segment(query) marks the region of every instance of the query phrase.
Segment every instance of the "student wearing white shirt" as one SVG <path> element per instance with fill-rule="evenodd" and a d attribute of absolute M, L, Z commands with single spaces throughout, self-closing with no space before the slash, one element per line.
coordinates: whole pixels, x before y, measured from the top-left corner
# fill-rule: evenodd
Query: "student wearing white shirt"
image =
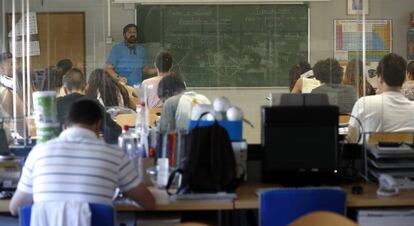
<path fill-rule="evenodd" d="M 81 100 L 72 104 L 67 119 L 68 128 L 61 133 L 59 137 L 44 143 L 36 145 L 31 151 L 27 157 L 17 189 L 10 203 L 9 209 L 12 215 L 16 215 L 20 207 L 32 203 L 41 203 L 54 201 L 95 203 L 112 205 L 112 200 L 116 187 L 120 188 L 122 193 L 147 209 L 153 209 L 155 205 L 155 199 L 145 186 L 139 181 L 138 174 L 124 152 L 115 146 L 106 144 L 98 138 L 103 117 L 99 104 L 91 100 Z"/>
<path fill-rule="evenodd" d="M 360 131 L 360 126 L 355 118 L 357 118 L 361 121 L 364 132 L 414 132 L 414 103 L 407 99 L 401 92 L 401 87 L 405 79 L 407 63 L 402 57 L 393 53 L 385 55 L 379 63 L 377 69 L 377 86 L 379 95 L 361 97 L 355 104 L 352 111 L 352 117 L 350 117 L 347 140 L 350 142 L 358 142 Z"/>
<path fill-rule="evenodd" d="M 172 65 L 173 60 L 171 54 L 168 52 L 164 52 L 164 51 L 159 53 L 156 57 L 155 61 L 155 65 L 157 72 L 157 76 L 147 79 L 143 81 L 141 86 L 147 88 L 151 87 L 150 91 L 151 90 L 149 94 L 148 95 L 148 107 L 151 108 L 158 108 L 163 106 L 163 102 L 162 101 L 158 96 L 157 92 L 159 83 L 163 77 L 169 74 L 173 64 Z"/>

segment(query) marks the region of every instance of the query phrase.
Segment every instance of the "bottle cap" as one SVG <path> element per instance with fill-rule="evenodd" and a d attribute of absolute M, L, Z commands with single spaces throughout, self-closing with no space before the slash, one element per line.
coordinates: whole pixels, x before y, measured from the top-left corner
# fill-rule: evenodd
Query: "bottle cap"
<path fill-rule="evenodd" d="M 128 131 L 129 127 L 128 125 L 123 125 L 123 126 L 122 130 L 126 132 Z"/>

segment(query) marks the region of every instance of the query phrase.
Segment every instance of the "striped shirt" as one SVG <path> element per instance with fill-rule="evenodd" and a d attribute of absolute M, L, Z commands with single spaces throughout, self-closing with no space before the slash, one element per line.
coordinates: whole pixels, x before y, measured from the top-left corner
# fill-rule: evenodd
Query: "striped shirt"
<path fill-rule="evenodd" d="M 34 202 L 45 201 L 76 201 L 107 204 L 111 204 L 113 195 L 116 187 L 119 187 L 121 191 L 128 191 L 139 184 L 138 174 L 124 152 L 114 146 L 109 145 L 98 139 L 92 131 L 77 127 L 72 127 L 63 131 L 58 138 L 45 143 L 36 145 L 29 154 L 24 166 L 17 190 L 32 194 Z"/>

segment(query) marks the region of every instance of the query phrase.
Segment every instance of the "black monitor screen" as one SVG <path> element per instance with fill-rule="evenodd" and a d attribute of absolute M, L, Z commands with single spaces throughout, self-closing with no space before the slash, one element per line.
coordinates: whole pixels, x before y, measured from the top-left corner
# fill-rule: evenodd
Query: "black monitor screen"
<path fill-rule="evenodd" d="M 262 143 L 264 151 L 262 165 L 263 175 L 263 182 L 277 182 L 285 177 L 289 177 L 301 175 L 306 176 L 326 173 L 330 174 L 336 172 L 337 164 L 338 130 L 338 106 L 274 106 L 274 107 L 262 107 Z"/>

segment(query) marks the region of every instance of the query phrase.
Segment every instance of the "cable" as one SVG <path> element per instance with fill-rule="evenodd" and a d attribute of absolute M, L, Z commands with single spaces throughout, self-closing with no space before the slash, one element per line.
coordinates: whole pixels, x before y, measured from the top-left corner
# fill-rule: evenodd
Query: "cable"
<path fill-rule="evenodd" d="M 351 116 L 350 117 L 355 119 L 358 122 L 360 130 L 359 136 L 357 142 L 358 143 L 360 142 L 362 134 L 364 134 L 364 130 L 363 125 L 359 118 L 357 118 L 357 117 L 350 114 L 342 113 L 338 115 L 342 116 L 341 115 L 347 116 Z M 363 140 L 363 145 L 365 142 L 364 143 L 365 139 L 363 139 Z"/>

